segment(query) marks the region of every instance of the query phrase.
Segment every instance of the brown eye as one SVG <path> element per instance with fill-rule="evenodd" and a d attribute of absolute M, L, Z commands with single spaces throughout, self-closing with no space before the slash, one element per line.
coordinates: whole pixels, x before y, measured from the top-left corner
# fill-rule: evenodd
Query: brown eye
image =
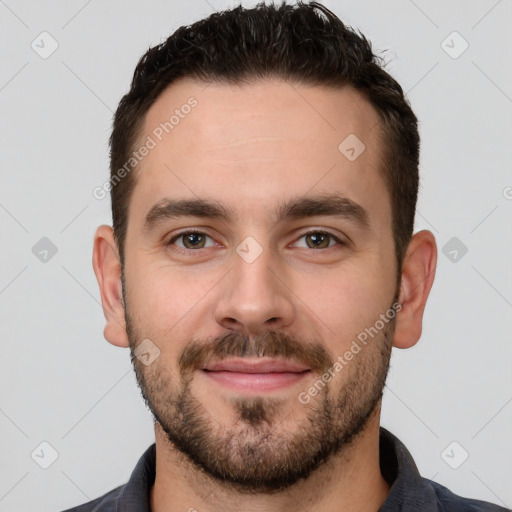
<path fill-rule="evenodd" d="M 170 241 L 169 239 L 168 245 L 174 245 L 175 241 L 179 240 L 182 241 L 182 245 L 178 244 L 177 243 L 177 247 L 184 249 L 188 249 L 192 250 L 205 248 L 206 238 L 211 238 L 203 232 L 195 231 L 186 231 L 174 236 Z"/>
<path fill-rule="evenodd" d="M 310 248 L 325 248 L 329 247 L 330 235 L 323 233 L 313 233 L 305 235 L 307 240 L 311 241 L 311 244 L 307 243 Z"/>
<path fill-rule="evenodd" d="M 337 241 L 338 245 L 346 245 L 343 241 L 331 233 L 317 230 L 318 231 L 310 231 L 302 235 L 299 239 L 305 238 L 306 242 L 306 248 L 313 249 L 325 249 L 337 244 L 336 243 Z"/>

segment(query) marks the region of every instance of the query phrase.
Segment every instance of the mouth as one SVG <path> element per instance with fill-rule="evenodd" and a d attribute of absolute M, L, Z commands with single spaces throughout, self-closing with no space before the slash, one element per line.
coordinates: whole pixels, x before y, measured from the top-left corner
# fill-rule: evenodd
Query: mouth
<path fill-rule="evenodd" d="M 288 387 L 302 380 L 312 371 L 306 366 L 289 361 L 264 358 L 245 358 L 225 360 L 207 364 L 201 371 L 210 381 L 236 391 L 251 392 L 271 391 Z"/>

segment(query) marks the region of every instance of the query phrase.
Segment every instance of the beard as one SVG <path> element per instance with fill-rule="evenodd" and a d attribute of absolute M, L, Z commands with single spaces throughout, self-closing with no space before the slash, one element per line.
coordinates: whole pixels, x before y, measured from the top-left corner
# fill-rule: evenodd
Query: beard
<path fill-rule="evenodd" d="M 268 331 L 261 336 L 251 337 L 239 332 L 231 332 L 214 339 L 194 339 L 184 348 L 178 362 L 179 372 L 171 371 L 163 365 L 161 356 L 146 367 L 134 354 L 135 349 L 144 338 L 130 316 L 125 299 L 125 315 L 132 362 L 143 399 L 172 446 L 194 465 L 196 469 L 212 478 L 215 482 L 243 494 L 270 493 L 288 488 L 301 479 L 306 479 L 321 465 L 336 455 L 343 453 L 366 428 L 370 419 L 377 414 L 388 372 L 396 317 L 392 318 L 378 334 L 374 337 L 306 404 L 299 401 L 296 395 L 280 398 L 268 396 L 244 396 L 233 393 L 229 400 L 236 421 L 228 426 L 222 425 L 219 417 L 209 412 L 203 403 L 194 394 L 194 377 L 210 358 L 220 360 L 230 357 L 268 356 L 294 360 L 306 364 L 319 378 L 334 365 L 322 342 L 305 343 L 282 332 Z M 286 419 L 291 416 L 290 429 L 283 428 Z"/>

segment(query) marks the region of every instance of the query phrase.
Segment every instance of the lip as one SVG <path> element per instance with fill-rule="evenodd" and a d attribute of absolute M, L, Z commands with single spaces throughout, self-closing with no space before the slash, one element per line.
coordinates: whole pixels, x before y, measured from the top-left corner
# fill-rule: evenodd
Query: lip
<path fill-rule="evenodd" d="M 257 360 L 246 358 L 244 360 L 234 359 L 221 361 L 207 365 L 202 372 L 209 380 L 238 392 L 266 392 L 280 389 L 291 386 L 301 380 L 310 373 L 310 369 L 305 366 L 288 361 L 257 358 Z"/>
<path fill-rule="evenodd" d="M 232 359 L 215 362 L 207 364 L 203 370 L 215 372 L 220 371 L 235 372 L 252 374 L 279 373 L 283 372 L 292 373 L 298 373 L 306 371 L 311 368 L 291 361 L 266 358 L 245 358 L 243 359 Z"/>

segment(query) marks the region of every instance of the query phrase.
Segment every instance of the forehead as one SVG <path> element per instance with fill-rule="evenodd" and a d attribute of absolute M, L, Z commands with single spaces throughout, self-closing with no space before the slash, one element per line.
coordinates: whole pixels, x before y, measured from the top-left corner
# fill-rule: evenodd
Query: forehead
<path fill-rule="evenodd" d="M 268 204 L 311 192 L 320 193 L 342 192 L 360 204 L 365 204 L 377 215 L 390 216 L 390 205 L 385 183 L 378 169 L 382 167 L 380 124 L 377 112 L 360 93 L 351 88 L 334 89 L 321 86 L 306 86 L 279 80 L 262 80 L 249 85 L 208 84 L 183 78 L 167 88 L 147 112 L 139 139 L 139 145 L 151 141 L 152 148 L 140 162 L 136 170 L 137 180 L 130 210 L 141 217 L 150 207 L 165 197 L 210 198 L 234 207 L 250 216 L 256 207 L 262 216 Z"/>

